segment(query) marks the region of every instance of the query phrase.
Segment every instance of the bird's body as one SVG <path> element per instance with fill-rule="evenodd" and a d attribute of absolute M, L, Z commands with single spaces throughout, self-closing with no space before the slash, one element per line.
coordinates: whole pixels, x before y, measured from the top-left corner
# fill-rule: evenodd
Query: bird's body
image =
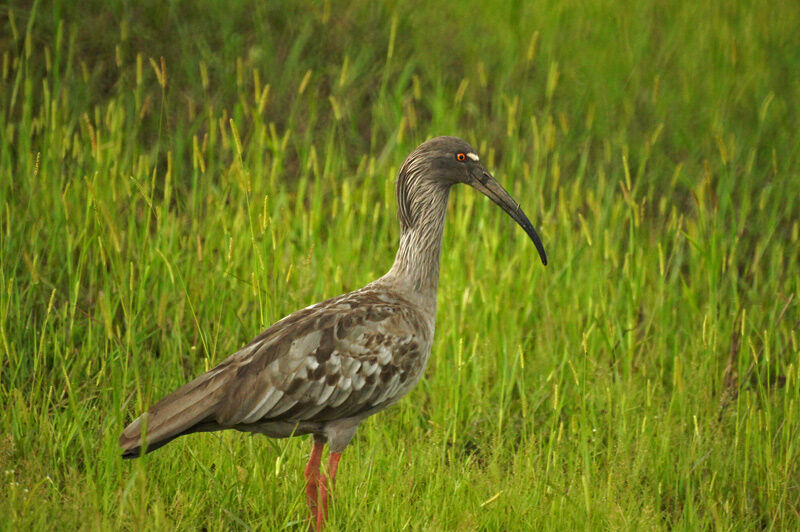
<path fill-rule="evenodd" d="M 478 157 L 467 143 L 454 137 L 439 137 L 424 143 L 408 156 L 400 171 L 397 184 L 398 215 L 402 228 L 401 240 L 394 264 L 386 275 L 358 290 L 312 305 L 283 318 L 214 368 L 162 399 L 123 431 L 120 441 L 124 457 L 135 457 L 158 448 L 180 436 L 196 432 L 232 429 L 278 437 L 314 434 L 314 445 L 306 471 L 308 504 L 317 529 L 322 528 L 327 512 L 328 484 L 319 471 L 322 448 L 327 442 L 331 452 L 328 473 L 332 482 L 340 456 L 362 420 L 400 400 L 422 377 L 429 357 L 434 335 L 441 244 L 448 194 L 452 184 L 467 183 L 490 197 L 521 225 L 535 243 L 545 264 L 544 248 L 529 221 L 517 204 L 478 162 Z"/>
<path fill-rule="evenodd" d="M 302 309 L 277 322 L 248 344 L 212 369 L 165 398 L 126 429 L 121 443 L 127 457 L 138 456 L 140 449 L 141 424 L 145 423 L 149 452 L 181 435 L 195 432 L 228 429 L 264 434 L 271 437 L 285 437 L 312 433 L 326 438 L 332 451 L 342 452 L 361 420 L 397 401 L 413 387 L 424 372 L 433 339 L 434 317 L 379 281 L 356 291 Z"/>

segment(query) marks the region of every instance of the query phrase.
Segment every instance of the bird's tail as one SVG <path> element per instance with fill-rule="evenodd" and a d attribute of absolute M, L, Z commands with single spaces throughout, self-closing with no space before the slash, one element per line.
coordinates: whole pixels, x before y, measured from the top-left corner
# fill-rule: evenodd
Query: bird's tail
<path fill-rule="evenodd" d="M 151 452 L 178 437 L 190 433 L 220 429 L 214 421 L 217 406 L 220 400 L 222 389 L 228 380 L 226 373 L 218 373 L 213 370 L 192 381 L 165 397 L 150 409 L 127 426 L 120 436 L 120 445 L 123 451 L 122 458 L 136 458 L 144 452 Z"/>

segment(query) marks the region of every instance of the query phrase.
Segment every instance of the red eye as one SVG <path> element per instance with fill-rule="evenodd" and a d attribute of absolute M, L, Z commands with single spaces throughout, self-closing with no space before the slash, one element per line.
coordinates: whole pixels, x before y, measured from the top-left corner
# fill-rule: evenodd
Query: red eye
<path fill-rule="evenodd" d="M 465 161 L 466 159 L 466 157 L 465 153 L 461 152 L 456 155 L 456 159 L 461 162 Z"/>

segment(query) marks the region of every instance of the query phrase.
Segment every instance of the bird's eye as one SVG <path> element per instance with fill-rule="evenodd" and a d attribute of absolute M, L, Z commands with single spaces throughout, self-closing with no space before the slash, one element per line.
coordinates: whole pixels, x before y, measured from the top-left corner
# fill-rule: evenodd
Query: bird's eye
<path fill-rule="evenodd" d="M 461 152 L 456 155 L 456 159 L 461 162 L 465 161 L 467 157 L 465 153 Z"/>

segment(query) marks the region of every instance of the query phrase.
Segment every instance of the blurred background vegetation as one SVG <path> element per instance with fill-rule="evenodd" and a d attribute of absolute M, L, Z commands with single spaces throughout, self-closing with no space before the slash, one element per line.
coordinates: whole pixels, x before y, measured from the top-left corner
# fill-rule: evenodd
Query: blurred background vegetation
<path fill-rule="evenodd" d="M 6 72 L 14 56 L 24 60 L 26 75 L 55 84 L 68 96 L 76 115 L 135 91 L 138 96 L 130 126 L 137 141 L 153 147 L 162 136 L 205 134 L 210 126 L 206 110 L 241 121 L 245 138 L 253 105 L 281 132 L 291 128 L 297 143 L 336 124 L 336 144 L 350 160 L 381 150 L 403 133 L 424 137 L 432 126 L 473 132 L 499 150 L 509 136 L 530 138 L 531 118 L 540 119 L 542 129 L 552 117 L 561 151 L 574 157 L 562 162 L 566 170 L 575 164 L 587 142 L 598 152 L 607 144 L 619 149 L 658 131 L 659 149 L 629 155 L 637 162 L 648 155 L 663 164 L 716 164 L 738 159 L 769 171 L 773 150 L 788 154 L 773 171 L 791 169 L 797 140 L 787 118 L 797 116 L 798 77 L 796 70 L 800 47 L 793 31 L 798 21 L 794 8 L 756 2 L 674 4 L 669 2 L 557 2 L 545 5 L 516 2 L 501 3 L 355 2 L 111 2 L 42 2 L 32 17 L 30 7 L 7 8 L 2 39 Z M 36 107 L 43 95 L 41 83 L 25 88 L 17 83 L 6 85 L 7 119 L 19 119 L 26 102 Z M 163 91 L 151 62 L 167 66 Z M 602 153 L 590 153 L 589 162 L 602 162 Z"/>
<path fill-rule="evenodd" d="M 453 194 L 446 235 L 436 344 L 426 380 L 401 404 L 364 425 L 343 463 L 332 529 L 480 529 L 645 528 L 794 529 L 800 521 L 800 387 L 798 376 L 800 173 L 798 124 L 800 3 L 759 0 L 735 2 L 603 1 L 323 2 L 91 1 L 9 2 L 0 7 L 0 405 L 0 514 L 3 528 L 303 528 L 302 471 L 307 441 L 271 443 L 238 435 L 187 437 L 144 460 L 122 464 L 115 440 L 127 420 L 179 384 L 214 364 L 271 323 L 297 308 L 362 285 L 388 270 L 399 233 L 394 217 L 393 175 L 407 153 L 426 138 L 447 133 L 466 138 L 524 207 L 542 235 L 552 265 L 542 270 L 529 243 L 494 207 L 467 190 Z"/>

